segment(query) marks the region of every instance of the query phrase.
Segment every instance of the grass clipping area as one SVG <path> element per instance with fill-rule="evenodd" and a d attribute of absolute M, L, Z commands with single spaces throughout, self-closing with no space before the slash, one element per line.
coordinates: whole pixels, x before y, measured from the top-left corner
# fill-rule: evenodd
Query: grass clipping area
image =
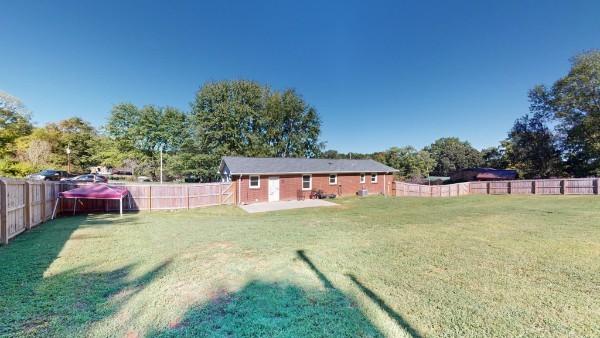
<path fill-rule="evenodd" d="M 128 214 L 121 218 L 115 215 L 93 215 L 61 218 L 38 227 L 0 248 L 0 336 L 145 336 L 320 337 L 326 336 L 393 337 L 453 336 L 457 337 L 510 336 L 600 336 L 600 197 L 470 196 L 449 199 L 376 197 L 340 199 L 338 207 L 306 209 L 249 215 L 234 207 L 216 207 L 186 211 Z"/>

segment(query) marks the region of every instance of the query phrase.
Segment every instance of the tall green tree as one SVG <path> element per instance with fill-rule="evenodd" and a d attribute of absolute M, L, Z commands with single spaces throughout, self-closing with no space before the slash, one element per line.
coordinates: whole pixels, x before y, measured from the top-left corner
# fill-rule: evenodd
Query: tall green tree
<path fill-rule="evenodd" d="M 265 119 L 266 123 L 267 148 L 271 156 L 282 157 L 314 157 L 319 155 L 323 144 L 319 142 L 320 128 L 320 119 L 315 109 L 307 104 L 294 90 L 287 90 L 282 93 L 275 92 L 270 95 L 267 100 Z"/>
<path fill-rule="evenodd" d="M 518 170 L 521 177 L 530 178 L 547 178 L 553 176 L 557 176 L 561 174 L 561 155 L 556 143 L 555 137 L 547 124 L 547 117 L 540 113 L 535 113 L 531 115 L 526 115 L 518 119 L 515 123 L 507 139 L 504 144 L 506 151 L 506 157 L 511 167 L 516 168 Z"/>
<path fill-rule="evenodd" d="M 20 137 L 28 135 L 32 132 L 33 128 L 29 114 L 24 107 L 23 103 L 17 98 L 4 92 L 0 92 L 0 157 L 10 156 L 14 150 L 14 142 Z"/>
<path fill-rule="evenodd" d="M 217 169 L 221 157 L 226 155 L 296 157 L 315 157 L 319 155 L 323 144 L 319 141 L 320 131 L 320 119 L 315 109 L 310 106 L 293 90 L 287 90 L 281 93 L 253 81 L 237 80 L 206 83 L 200 88 L 192 105 L 193 122 L 195 126 L 194 135 L 196 141 L 193 147 L 197 148 L 197 155 L 188 155 L 180 158 L 181 162 L 197 163 L 198 174 L 207 179 L 217 178 Z"/>
<path fill-rule="evenodd" d="M 567 161 L 568 169 L 573 175 L 582 176 L 600 174 L 600 51 L 592 51 L 575 56 L 571 61 L 572 65 L 568 74 L 555 82 L 550 88 L 540 85 L 531 90 L 530 95 L 532 113 L 555 118 L 557 121 L 561 148 Z"/>
<path fill-rule="evenodd" d="M 436 164 L 432 172 L 433 175 L 442 176 L 448 176 L 452 173 L 458 170 L 471 167 L 477 167 L 483 165 L 483 160 L 480 152 L 471 146 L 469 142 L 465 141 L 462 141 L 455 137 L 439 138 L 432 144 L 425 148 L 436 162 Z"/>
<path fill-rule="evenodd" d="M 402 179 L 409 180 L 424 178 L 428 176 L 435 166 L 436 163 L 430 153 L 424 150 L 419 151 L 411 146 L 407 146 L 403 147 L 393 147 L 384 152 L 373 155 L 373 158 L 387 165 L 399 170 L 397 176 Z"/>
<path fill-rule="evenodd" d="M 107 134 L 114 143 L 121 154 L 118 163 L 127 160 L 136 162 L 145 169 L 141 174 L 151 175 L 157 178 L 159 165 L 159 155 L 161 148 L 166 156 L 176 153 L 181 150 L 184 144 L 189 141 L 191 129 L 187 114 L 171 107 L 160 107 L 149 105 L 139 108 L 132 104 L 126 103 L 114 106 L 105 129 Z"/>
<path fill-rule="evenodd" d="M 485 167 L 499 169 L 504 169 L 509 166 L 509 162 L 506 155 L 505 146 L 498 146 L 496 147 L 489 147 L 481 150 L 482 160 L 483 158 L 483 164 Z"/>

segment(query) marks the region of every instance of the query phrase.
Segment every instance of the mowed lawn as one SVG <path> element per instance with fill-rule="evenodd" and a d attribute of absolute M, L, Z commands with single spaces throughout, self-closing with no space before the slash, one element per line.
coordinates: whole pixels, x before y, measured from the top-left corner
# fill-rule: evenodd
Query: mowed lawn
<path fill-rule="evenodd" d="M 474 337 L 495 336 L 600 336 L 600 197 L 470 196 L 446 199 L 369 197 L 337 200 L 339 207 L 294 210 L 265 214 L 247 214 L 234 207 L 216 207 L 184 211 L 128 214 L 120 219 L 116 214 L 67 217 L 46 223 L 0 248 L 0 336 L 191 336 L 332 337 L 355 336 L 425 337 L 434 336 Z"/>

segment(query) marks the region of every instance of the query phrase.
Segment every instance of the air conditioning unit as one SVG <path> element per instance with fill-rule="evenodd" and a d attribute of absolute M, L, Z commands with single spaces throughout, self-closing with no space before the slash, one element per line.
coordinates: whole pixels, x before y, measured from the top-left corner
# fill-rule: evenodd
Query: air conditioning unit
<path fill-rule="evenodd" d="M 364 197 L 368 195 L 368 193 L 367 189 L 363 189 L 365 188 L 362 189 L 357 192 L 357 196 Z"/>

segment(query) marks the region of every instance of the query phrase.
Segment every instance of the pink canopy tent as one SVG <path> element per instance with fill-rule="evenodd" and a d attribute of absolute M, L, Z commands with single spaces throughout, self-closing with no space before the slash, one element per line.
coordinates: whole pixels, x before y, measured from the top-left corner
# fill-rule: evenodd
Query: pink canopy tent
<path fill-rule="evenodd" d="M 73 214 L 75 212 L 78 199 L 96 199 L 115 200 L 119 200 L 120 210 L 121 216 L 123 212 L 123 199 L 129 196 L 129 191 L 124 187 L 114 186 L 110 186 L 106 184 L 94 184 L 92 185 L 88 185 L 65 191 L 59 193 L 56 200 L 52 216 L 52 218 L 55 218 L 56 210 L 60 199 L 75 199 L 73 210 Z"/>

